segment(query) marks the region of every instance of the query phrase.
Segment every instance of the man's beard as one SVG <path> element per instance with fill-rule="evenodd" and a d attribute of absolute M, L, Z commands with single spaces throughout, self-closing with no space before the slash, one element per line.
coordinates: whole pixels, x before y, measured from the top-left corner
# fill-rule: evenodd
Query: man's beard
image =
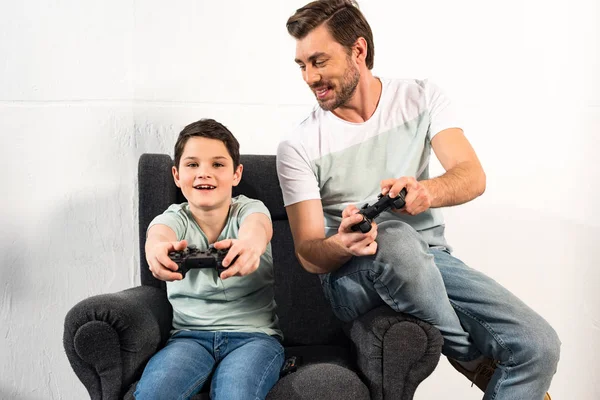
<path fill-rule="evenodd" d="M 360 74 L 357 67 L 348 62 L 348 67 L 344 73 L 342 80 L 341 87 L 334 90 L 334 98 L 330 100 L 326 100 L 322 101 L 317 98 L 317 100 L 321 108 L 326 111 L 331 111 L 346 104 L 351 99 L 355 92 L 359 82 Z"/>

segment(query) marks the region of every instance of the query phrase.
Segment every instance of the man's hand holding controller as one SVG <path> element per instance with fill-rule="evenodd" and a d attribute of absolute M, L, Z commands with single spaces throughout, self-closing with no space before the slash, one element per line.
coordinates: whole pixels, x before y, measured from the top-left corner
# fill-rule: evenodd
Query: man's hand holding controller
<path fill-rule="evenodd" d="M 377 244 L 375 240 L 377 235 L 377 225 L 373 220 L 382 212 L 388 209 L 394 212 L 411 215 L 416 215 L 425 211 L 430 208 L 432 199 L 425 185 L 412 177 L 403 177 L 398 179 L 386 179 L 381 182 L 381 193 L 377 202 L 372 205 L 367 204 L 360 210 L 354 205 L 350 205 L 343 210 L 341 223 L 338 230 L 338 238 L 342 245 L 354 256 L 362 256 L 376 254 Z"/>
<path fill-rule="evenodd" d="M 380 194 L 377 202 L 372 205 L 366 204 L 359 210 L 353 205 L 346 207 L 342 214 L 342 221 L 338 230 L 338 237 L 343 246 L 354 256 L 363 256 L 376 254 L 377 248 L 377 242 L 375 241 L 377 234 L 377 225 L 373 220 L 382 212 L 390 208 L 397 209 L 403 208 L 405 204 L 406 189 L 403 187 L 399 194 L 392 198 L 388 195 Z"/>
<path fill-rule="evenodd" d="M 394 209 L 402 209 L 405 205 L 405 199 L 407 192 L 405 188 L 404 187 L 396 197 L 390 197 L 389 194 L 384 195 L 380 194 L 376 203 L 372 205 L 365 204 L 359 211 L 359 214 L 363 217 L 361 221 L 351 226 L 351 231 L 359 231 L 363 233 L 368 233 L 371 229 L 373 224 L 373 220 L 383 212 L 391 208 Z"/>
<path fill-rule="evenodd" d="M 392 211 L 414 216 L 426 211 L 430 208 L 433 200 L 432 196 L 427 187 L 426 182 L 428 181 L 418 181 L 413 177 L 404 177 L 397 179 L 386 179 L 381 182 L 381 193 L 384 195 L 388 194 L 391 197 L 397 197 L 404 189 L 405 197 L 405 205 L 400 208 L 392 208 Z"/>

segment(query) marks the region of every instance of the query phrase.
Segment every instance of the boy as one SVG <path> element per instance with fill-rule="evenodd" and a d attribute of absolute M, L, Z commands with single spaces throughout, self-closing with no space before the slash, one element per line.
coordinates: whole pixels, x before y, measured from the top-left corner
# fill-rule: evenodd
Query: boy
<path fill-rule="evenodd" d="M 187 202 L 173 205 L 150 223 L 145 246 L 148 264 L 154 276 L 167 282 L 168 297 L 173 307 L 173 332 L 165 347 L 152 357 L 146 367 L 134 395 L 137 400 L 154 399 L 187 399 L 198 393 L 211 375 L 210 394 L 212 400 L 263 399 L 277 381 L 284 359 L 284 352 L 281 344 L 282 334 L 278 328 L 273 289 L 273 267 L 270 243 L 272 228 L 269 211 L 260 201 L 241 196 L 232 198 L 232 187 L 240 183 L 243 167 L 239 161 L 239 143 L 225 126 L 211 119 L 204 119 L 186 126 L 180 134 L 175 146 L 175 162 L 172 171 L 176 185 L 180 188 Z M 176 271 L 178 267 L 168 256 L 169 251 L 184 250 L 189 244 L 205 251 L 211 243 L 218 249 L 230 249 L 222 264 L 227 269 L 219 275 L 215 269 L 191 269 L 184 278 Z"/>

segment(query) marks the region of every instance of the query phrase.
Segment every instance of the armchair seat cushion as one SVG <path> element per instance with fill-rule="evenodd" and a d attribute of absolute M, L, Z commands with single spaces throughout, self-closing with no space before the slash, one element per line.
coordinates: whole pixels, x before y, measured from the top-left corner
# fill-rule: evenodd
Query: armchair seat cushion
<path fill-rule="evenodd" d="M 370 399 L 368 389 L 357 374 L 355 370 L 355 363 L 349 348 L 335 345 L 311 345 L 307 346 L 286 347 L 286 357 L 296 356 L 299 364 L 297 371 L 289 374 L 282 378 L 271 391 L 268 396 L 267 400 L 284 399 L 311 400 L 340 398 L 349 399 Z"/>
<path fill-rule="evenodd" d="M 278 381 L 274 388 L 268 393 L 267 400 L 319 400 L 342 399 L 365 400 L 370 399 L 369 391 L 367 387 L 361 380 L 354 370 L 334 362 L 321 361 L 299 367 L 297 371 L 286 376 Z"/>

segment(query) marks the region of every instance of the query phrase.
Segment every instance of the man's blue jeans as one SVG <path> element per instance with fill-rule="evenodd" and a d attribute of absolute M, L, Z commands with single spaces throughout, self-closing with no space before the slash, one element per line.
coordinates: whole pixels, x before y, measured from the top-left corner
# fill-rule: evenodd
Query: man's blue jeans
<path fill-rule="evenodd" d="M 200 391 L 211 375 L 210 394 L 212 400 L 253 400 L 264 399 L 269 391 L 279 379 L 280 371 L 284 361 L 284 349 L 276 338 L 260 333 L 189 331 L 181 331 L 174 334 L 163 348 L 150 359 L 137 386 L 134 396 L 136 400 L 156 399 L 163 400 L 175 399 L 179 400 L 188 399 Z"/>
<path fill-rule="evenodd" d="M 354 257 L 339 269 L 322 277 L 323 289 L 337 317 L 344 321 L 350 321 L 376 307 L 385 303 L 397 311 L 412 315 L 436 326 L 444 337 L 443 354 L 459 361 L 472 361 L 482 354 L 500 362 L 485 393 L 484 400 L 542 400 L 549 387 L 559 359 L 560 342 L 555 332 L 546 321 L 511 293 L 489 277 L 467 266 L 444 248 L 430 248 L 410 225 L 400 221 L 386 221 L 378 225 L 378 250 L 376 255 L 367 257 Z"/>

